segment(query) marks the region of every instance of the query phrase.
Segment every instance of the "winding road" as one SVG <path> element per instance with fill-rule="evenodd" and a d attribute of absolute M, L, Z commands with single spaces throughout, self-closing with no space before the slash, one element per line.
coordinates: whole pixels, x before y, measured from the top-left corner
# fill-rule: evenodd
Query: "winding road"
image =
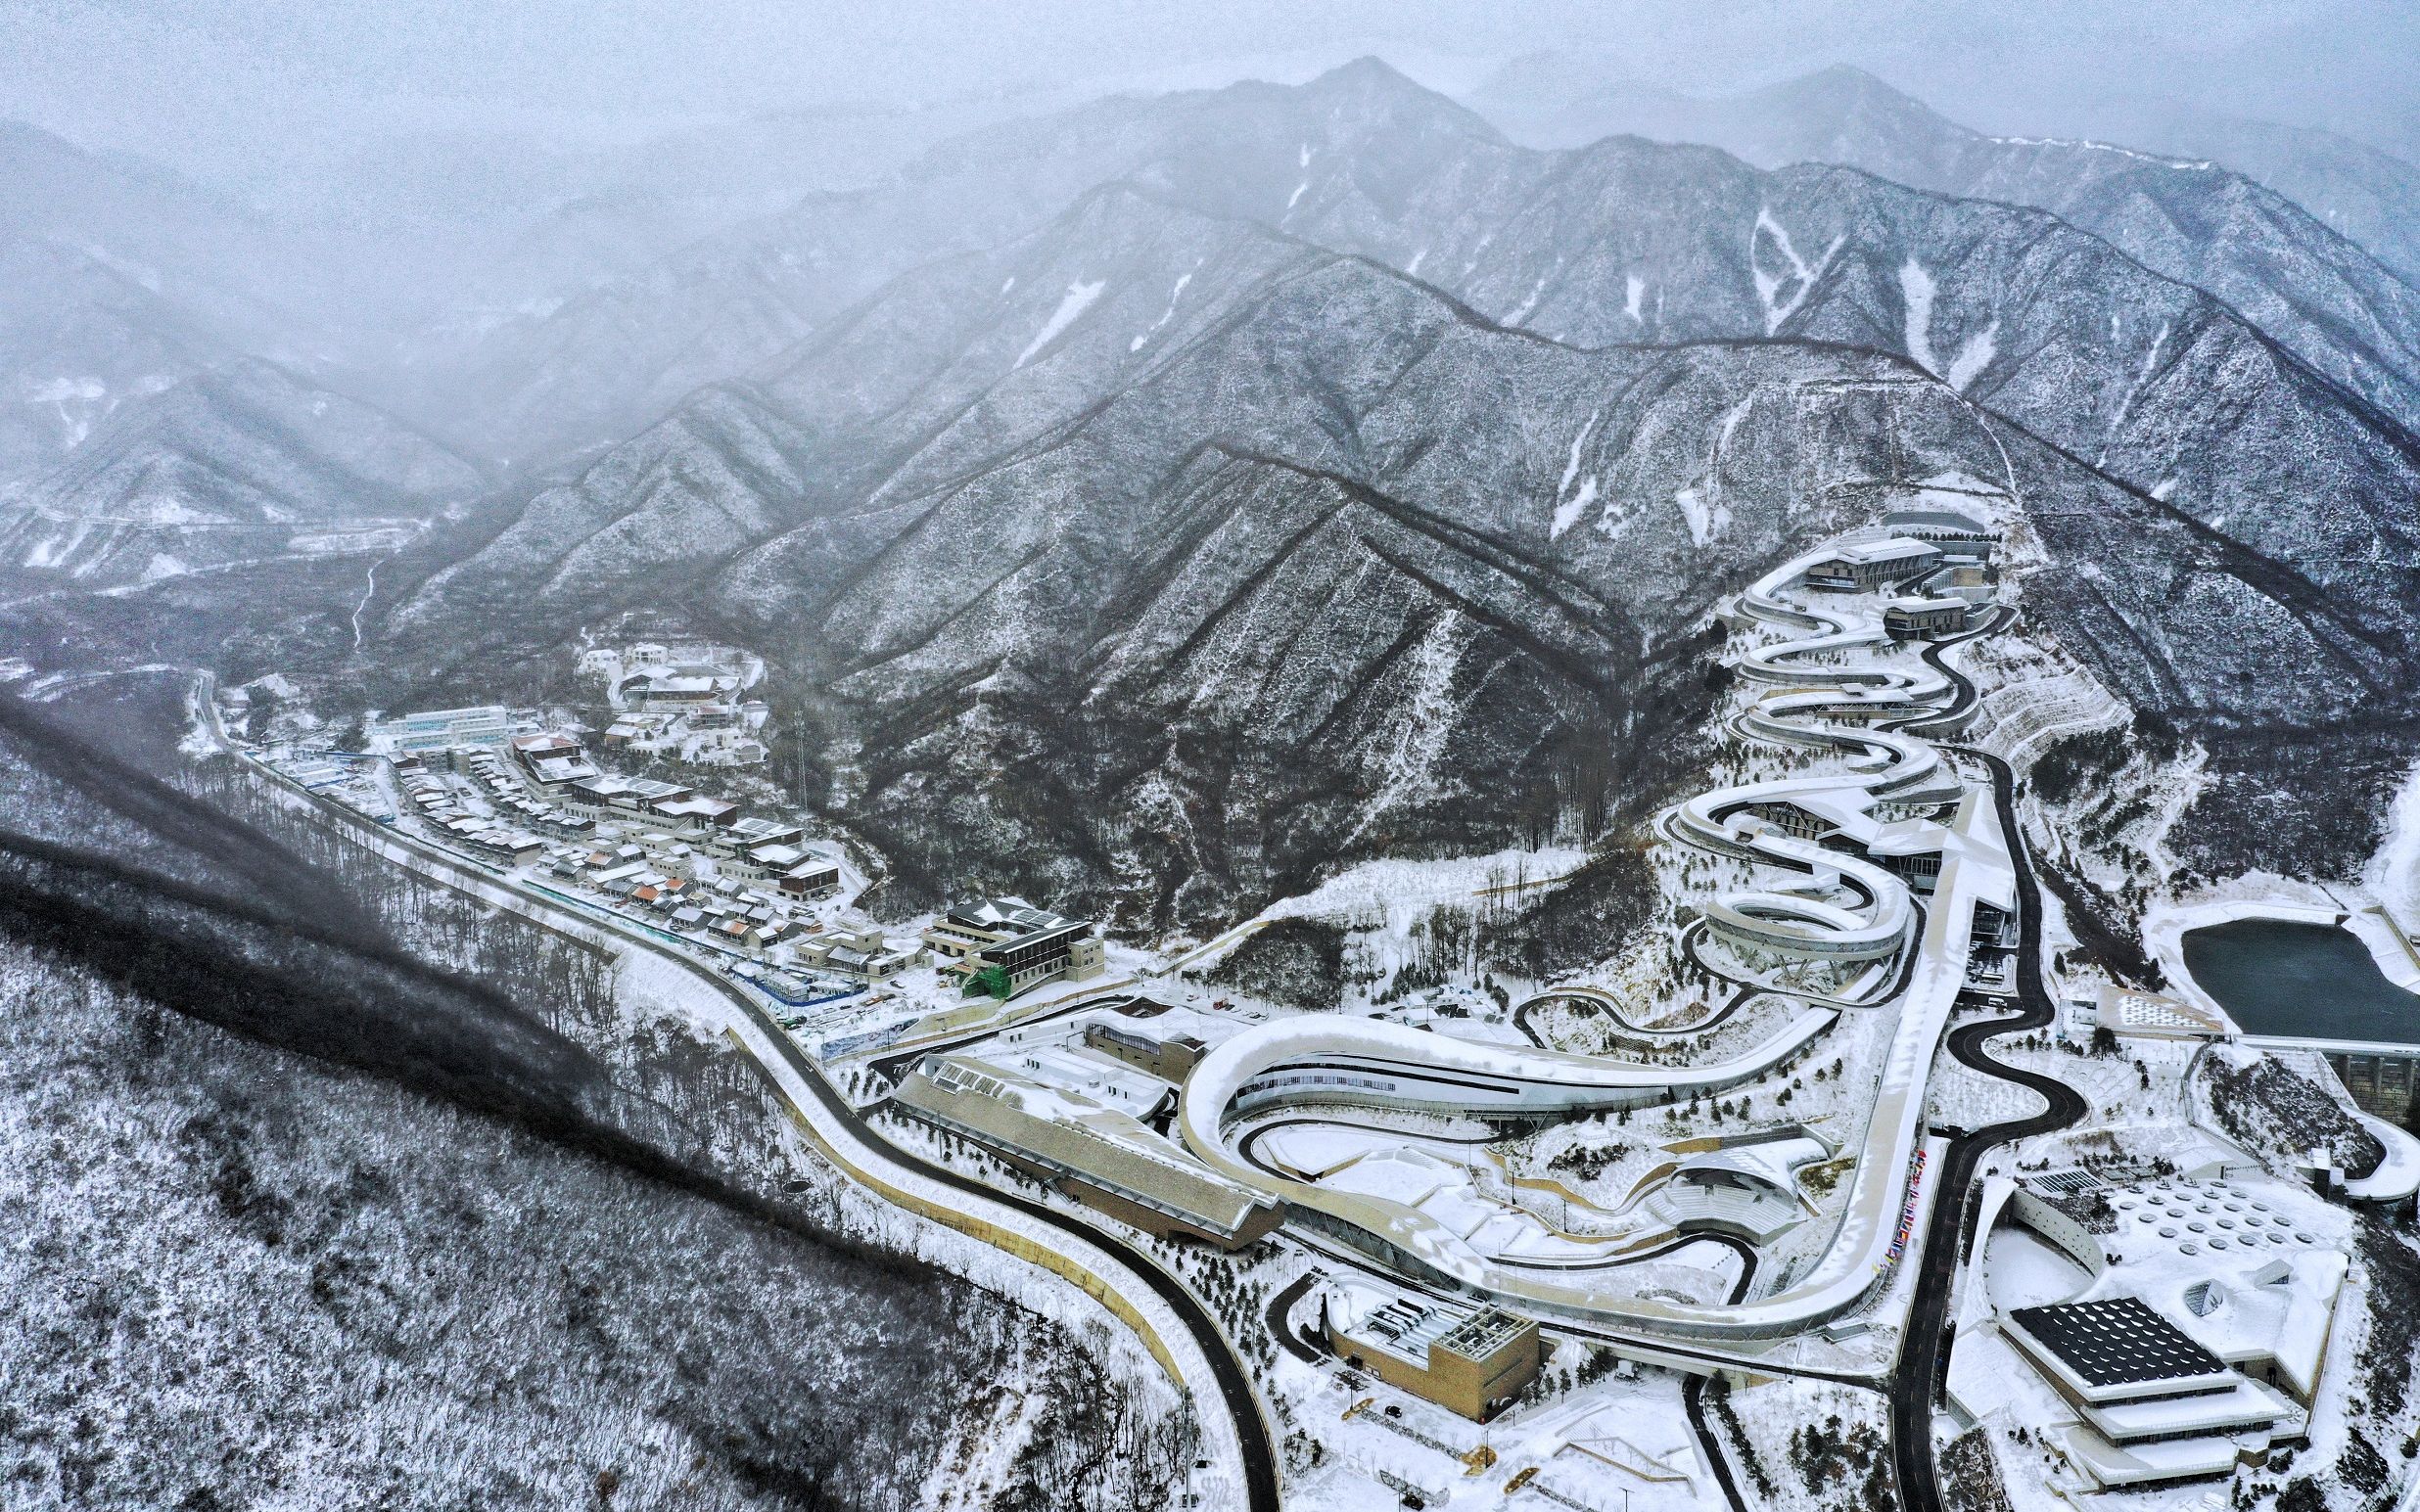
<path fill-rule="evenodd" d="M 1964 1067 L 2029 1088 L 2045 1099 L 2045 1110 L 2038 1115 L 1983 1127 L 1949 1141 L 1935 1169 L 1939 1189 L 1928 1225 L 1896 1374 L 1888 1394 L 1893 1469 L 1904 1512 L 1945 1512 L 1931 1434 L 1934 1401 L 1944 1379 L 1952 1342 L 1947 1317 L 1960 1259 L 1960 1239 L 1976 1170 L 1985 1154 L 2001 1144 L 2056 1131 L 2079 1122 L 2087 1108 L 2073 1087 L 2047 1076 L 2003 1065 L 1988 1056 L 1988 1039 L 2045 1027 L 2057 1018 L 2041 970 L 2042 914 L 2031 867 L 2015 809 L 2015 776 L 2005 759 L 1969 747 L 1955 750 L 1988 768 L 2016 880 L 2021 931 L 2016 974 L 2020 1012 L 1957 1027 L 1948 1037 L 1947 1050 Z M 1964 705 L 1975 699 L 1971 683 L 1939 662 L 1946 646 L 1929 648 L 1926 659 L 1962 685 Z"/>
<path fill-rule="evenodd" d="M 834 1166 L 891 1202 L 1071 1279 L 1140 1332 L 1182 1392 L 1191 1390 L 1162 1345 L 1135 1316 L 1134 1299 L 1118 1302 L 1122 1285 L 1168 1310 L 1200 1356 L 1225 1414 L 1233 1420 L 1238 1476 L 1249 1512 L 1280 1512 L 1279 1465 L 1269 1427 L 1247 1369 L 1220 1324 L 1201 1300 L 1147 1253 L 1106 1229 L 1017 1194 L 990 1187 L 895 1144 L 853 1106 L 758 1003 L 707 965 L 605 916 L 574 912 L 557 900 L 308 792 L 232 742 L 218 723 L 209 673 L 205 672 L 194 697 L 220 748 L 291 798 L 324 826 L 399 863 L 398 849 L 411 857 L 411 869 L 471 897 L 534 916 L 577 939 L 606 934 L 619 948 L 642 951 L 675 967 L 738 1009 L 753 1033 L 730 1036 L 759 1066 Z M 1054 1236 L 1055 1256 L 1038 1256 L 1035 1227 Z"/>

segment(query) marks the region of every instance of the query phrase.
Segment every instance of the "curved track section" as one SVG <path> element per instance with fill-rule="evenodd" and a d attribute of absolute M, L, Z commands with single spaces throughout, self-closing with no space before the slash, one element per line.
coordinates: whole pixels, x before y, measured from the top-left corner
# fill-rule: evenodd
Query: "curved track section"
<path fill-rule="evenodd" d="M 1178 1122 L 1187 1147 L 1224 1175 L 1283 1197 L 1296 1220 L 1349 1242 L 1414 1280 L 1516 1300 L 1541 1311 L 1644 1335 L 1749 1342 L 1783 1337 L 1855 1309 L 1886 1275 L 1923 1128 L 1928 1073 L 1965 977 L 1978 908 L 2014 909 L 2017 901 L 1999 808 L 1961 781 L 1936 749 L 1909 729 L 1943 719 L 1967 694 L 1936 663 L 1896 660 L 1876 615 L 1853 607 L 1813 606 L 1784 596 L 1828 550 L 1786 563 L 1740 596 L 1743 615 L 1791 638 L 1745 652 L 1735 665 L 1761 693 L 1734 725 L 1745 737 L 1827 753 L 1832 769 L 1717 790 L 1668 812 L 1664 829 L 1680 843 L 1809 879 L 1730 893 L 1705 906 L 1706 930 L 1734 945 L 1791 960 L 1868 964 L 1878 1002 L 1895 996 L 1898 1021 L 1881 1066 L 1849 1195 L 1831 1246 L 1808 1271 L 1763 1299 L 1691 1305 L 1623 1295 L 1585 1276 L 1547 1274 L 1478 1253 L 1415 1209 L 1285 1178 L 1250 1162 L 1233 1144 L 1238 1120 L 1286 1104 L 1362 1104 L 1499 1119 L 1565 1117 L 1736 1085 L 1790 1060 L 1835 1021 L 1833 1009 L 1812 1008 L 1756 1050 L 1729 1063 L 1678 1070 L 1514 1045 L 1479 1044 L 1367 1020 L 1300 1019 L 1256 1026 L 1218 1045 L 1187 1079 Z M 1869 857 L 1876 852 L 1939 855 L 1931 904 L 1920 909 L 1897 874 Z M 1785 832 L 1774 819 L 1785 804 L 1870 853 L 1853 855 Z M 1931 815 L 1954 802 L 1956 816 L 1944 825 Z"/>

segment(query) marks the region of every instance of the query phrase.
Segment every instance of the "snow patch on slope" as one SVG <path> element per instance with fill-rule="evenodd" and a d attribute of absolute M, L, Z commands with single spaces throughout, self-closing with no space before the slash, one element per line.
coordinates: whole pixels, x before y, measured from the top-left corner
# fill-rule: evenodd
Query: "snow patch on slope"
<path fill-rule="evenodd" d="M 1592 475 L 1583 480 L 1578 490 L 1557 507 L 1550 530 L 1550 538 L 1558 538 L 1572 527 L 1595 501 L 1598 494 L 1598 480 Z"/>
<path fill-rule="evenodd" d="M 1904 344 L 1910 356 L 1929 372 L 1948 383 L 1955 389 L 1963 391 L 1996 355 L 1996 319 L 1967 340 L 1945 366 L 1940 361 L 1931 341 L 1931 323 L 1939 286 L 1927 269 L 1911 255 L 1899 270 L 1898 279 L 1904 302 Z"/>
<path fill-rule="evenodd" d="M 1578 491 L 1573 493 L 1573 481 L 1578 478 L 1583 447 L 1599 421 L 1602 410 L 1592 410 L 1588 420 L 1574 436 L 1565 466 L 1557 487 L 1557 504 L 1549 538 L 1559 538 L 1581 516 L 1597 496 L 1598 484 L 1593 475 L 1584 480 Z"/>
<path fill-rule="evenodd" d="M 1929 272 L 1912 255 L 1901 267 L 1898 276 L 1904 306 L 1903 344 L 1910 356 L 1923 368 L 1938 377 L 1941 369 L 1931 343 L 1930 329 L 1936 286 Z"/>
<path fill-rule="evenodd" d="M 1384 757 L 1385 777 L 1352 832 L 1355 838 L 1396 805 L 1435 791 L 1434 775 L 1456 721 L 1451 691 L 1466 640 L 1461 611 L 1449 610 L 1436 620 L 1412 653 L 1413 687 L 1392 746 Z"/>
<path fill-rule="evenodd" d="M 1639 274 L 1628 274 L 1626 278 L 1626 295 L 1624 312 L 1634 323 L 1643 323 L 1642 309 L 1643 299 L 1646 289 L 1646 282 Z"/>
<path fill-rule="evenodd" d="M 1057 307 L 1042 329 L 1016 359 L 1012 367 L 1019 368 L 1059 336 L 1095 301 L 1105 287 L 1105 279 L 1087 283 L 1079 281 L 1071 285 Z"/>
<path fill-rule="evenodd" d="M 1760 206 L 1751 235 L 1749 262 L 1752 276 L 1765 315 L 1766 336 L 1774 335 L 1803 301 L 1842 243 L 1837 235 L 1812 266 L 1797 253 L 1787 230 L 1772 218 L 1767 208 Z M 1769 272 L 1757 252 L 1767 245 L 1789 265 L 1786 272 Z"/>
<path fill-rule="evenodd" d="M 1502 323 L 1508 327 L 1518 326 L 1537 304 L 1548 282 L 1547 276 L 1540 276 L 1521 303 L 1507 316 Z"/>
<path fill-rule="evenodd" d="M 2414 764 L 2389 806 L 2380 847 L 2364 868 L 2363 883 L 2396 917 L 2400 928 L 2411 929 L 2414 912 L 2420 912 L 2420 762 Z"/>
<path fill-rule="evenodd" d="M 1996 336 L 1998 323 L 1995 319 L 1967 340 L 1951 362 L 1944 379 L 1955 389 L 1963 392 L 1990 362 L 1996 354 Z"/>
<path fill-rule="evenodd" d="M 1134 338 L 1130 344 L 1130 352 L 1140 350 L 1152 337 L 1168 324 L 1176 312 L 1180 300 L 1193 274 L 1189 271 L 1179 277 L 1172 291 L 1168 307 L 1147 331 Z M 1201 265 L 1197 259 L 1196 268 Z"/>
<path fill-rule="evenodd" d="M 1694 544 L 1699 547 L 1707 545 L 1721 527 L 1730 521 L 1728 508 L 1710 497 L 1707 491 L 1693 483 L 1678 490 L 1675 495 L 1675 501 L 1682 511 Z"/>

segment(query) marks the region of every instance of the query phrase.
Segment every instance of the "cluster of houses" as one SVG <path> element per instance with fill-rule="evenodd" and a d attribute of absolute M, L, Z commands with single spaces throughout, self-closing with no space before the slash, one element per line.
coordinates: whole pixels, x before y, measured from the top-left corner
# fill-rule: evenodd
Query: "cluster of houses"
<path fill-rule="evenodd" d="M 578 662 L 581 674 L 604 681 L 614 717 L 599 738 L 600 747 L 698 765 L 749 767 L 768 759 L 765 730 L 770 716 L 768 704 L 741 697 L 762 675 L 762 663 L 750 654 L 730 647 L 644 642 L 627 647 L 590 649 Z"/>
<path fill-rule="evenodd" d="M 404 801 L 425 825 L 467 852 L 507 868 L 538 858 L 549 847 L 548 835 L 573 839 L 593 829 L 593 822 L 535 802 L 519 791 L 492 753 L 467 752 L 458 768 L 486 791 L 488 813 L 473 812 L 456 789 L 432 770 L 428 757 L 420 753 L 398 754 L 393 757 L 394 770 Z"/>
<path fill-rule="evenodd" d="M 819 933 L 816 925 L 796 915 L 792 899 L 816 900 L 838 890 L 838 866 L 825 864 L 819 886 L 774 896 L 737 876 L 692 877 L 675 873 L 662 853 L 633 843 L 606 848 L 553 848 L 544 854 L 546 875 L 582 889 L 658 927 L 746 953 L 760 953 L 778 943 Z M 864 982 L 885 980 L 898 969 L 880 973 L 849 971 L 849 961 L 832 962 L 834 973 Z M 863 947 L 852 932 L 844 931 L 852 949 Z"/>
<path fill-rule="evenodd" d="M 938 964 L 943 985 L 1008 997 L 1052 980 L 1090 980 L 1104 971 L 1104 945 L 1090 921 L 1069 918 L 1013 897 L 987 898 L 948 911 L 914 941 L 893 941 L 874 929 L 827 924 L 807 908 L 842 890 L 841 865 L 810 849 L 803 828 L 780 820 L 745 814 L 738 804 L 676 782 L 603 771 L 580 740 L 498 707 L 409 713 L 372 727 L 373 745 L 387 754 L 405 801 L 425 826 L 461 850 L 502 868 L 534 866 L 548 884 L 568 888 L 656 929 L 788 970 L 863 985 L 883 984 L 915 967 Z M 663 664 L 649 660 L 632 675 L 644 677 Z"/>

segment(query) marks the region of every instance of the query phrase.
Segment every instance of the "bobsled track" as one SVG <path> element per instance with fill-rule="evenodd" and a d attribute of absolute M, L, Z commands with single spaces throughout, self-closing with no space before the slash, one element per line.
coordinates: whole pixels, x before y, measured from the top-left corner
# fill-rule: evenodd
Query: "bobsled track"
<path fill-rule="evenodd" d="M 1258 1025 L 1217 1045 L 1187 1078 L 1178 1118 L 1187 1148 L 1230 1178 L 1283 1198 L 1291 1220 L 1366 1253 L 1408 1279 L 1637 1336 L 1733 1343 L 1743 1352 L 1854 1310 L 1885 1280 L 1898 1250 L 1924 1125 L 1928 1072 L 1967 974 L 1978 903 L 2013 911 L 2016 886 L 1992 792 L 1971 791 L 1917 730 L 1952 711 L 1960 693 L 1951 678 L 1892 649 L 1870 598 L 1820 608 L 1786 597 L 1823 551 L 1779 567 L 1739 598 L 1739 619 L 1792 637 L 1745 652 L 1735 665 L 1757 694 L 1731 726 L 1745 738 L 1846 756 L 1831 770 L 1725 788 L 1685 802 L 1659 821 L 1675 842 L 1798 876 L 1791 885 L 1728 893 L 1703 906 L 1702 932 L 1745 959 L 1836 965 L 1855 976 L 1839 996 L 1819 997 L 1762 1045 L 1731 1060 L 1693 1067 L 1658 1066 L 1512 1044 L 1474 1042 L 1370 1020 L 1305 1017 Z M 1603 1284 L 1609 1267 L 1555 1269 L 1488 1254 L 1415 1207 L 1292 1179 L 1251 1160 L 1237 1147 L 1253 1123 L 1281 1109 L 1320 1105 L 1392 1108 L 1499 1121 L 1549 1121 L 1711 1093 L 1753 1079 L 1811 1048 L 1844 1012 L 1897 1012 L 1864 1129 L 1843 1153 L 1854 1157 L 1854 1178 L 1830 1245 L 1809 1268 L 1769 1295 L 1717 1305 L 1626 1295 Z M 1882 864 L 1780 832 L 1770 815 L 1787 806 L 1873 852 L 1940 856 L 1931 906 L 1920 910 L 1905 882 Z M 1930 816 L 1954 804 L 1946 824 Z"/>

